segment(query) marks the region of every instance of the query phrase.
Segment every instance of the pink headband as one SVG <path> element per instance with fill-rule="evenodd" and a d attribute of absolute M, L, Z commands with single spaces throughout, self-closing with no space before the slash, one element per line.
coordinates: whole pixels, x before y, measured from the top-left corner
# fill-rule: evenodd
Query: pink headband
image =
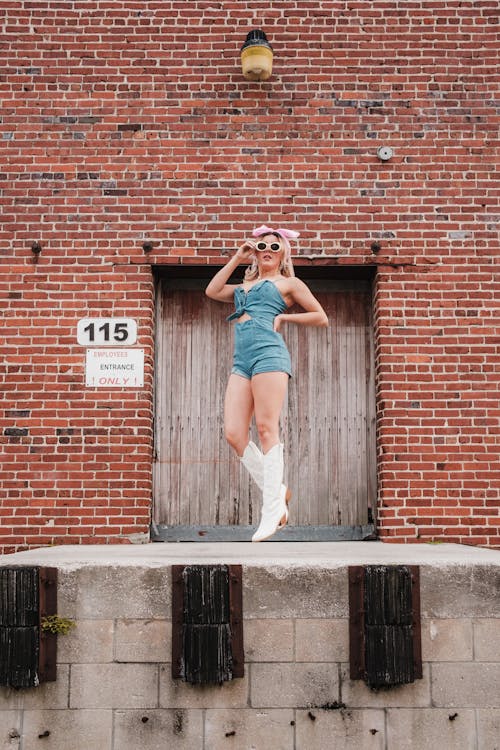
<path fill-rule="evenodd" d="M 289 230 L 285 228 L 281 228 L 275 229 L 269 227 L 265 225 L 261 225 L 261 226 L 253 230 L 252 235 L 256 237 L 267 234 L 277 234 L 286 240 L 299 238 L 299 232 L 293 230 Z"/>

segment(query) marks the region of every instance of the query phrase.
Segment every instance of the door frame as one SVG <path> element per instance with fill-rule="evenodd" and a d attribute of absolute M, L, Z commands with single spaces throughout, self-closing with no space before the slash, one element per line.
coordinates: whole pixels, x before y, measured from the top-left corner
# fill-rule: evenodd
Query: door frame
<path fill-rule="evenodd" d="M 365 524 L 357 525 L 288 526 L 272 539 L 279 542 L 304 541 L 371 541 L 377 539 L 376 511 L 377 507 L 377 486 L 374 486 L 373 506 L 368 508 L 367 520 Z M 152 542 L 238 542 L 249 541 L 254 530 L 253 526 L 242 525 L 234 526 L 176 525 L 171 526 L 155 522 L 153 509 L 150 533 Z M 374 335 L 373 344 L 375 348 L 374 285 L 377 266 L 369 264 L 363 265 L 341 265 L 322 259 L 294 259 L 294 267 L 297 276 L 305 281 L 321 280 L 326 281 L 357 281 L 361 280 L 370 282 L 372 327 Z M 173 265 L 152 265 L 155 283 L 155 310 L 158 311 L 158 299 L 162 279 L 210 279 L 224 264 L 212 265 L 195 264 L 187 266 Z M 154 406 L 154 463 L 158 456 L 157 424 L 158 352 L 158 314 L 155 325 L 155 371 L 153 400 Z M 156 497 L 155 487 L 156 477 L 155 467 L 153 462 L 153 505 Z M 229 279 L 229 283 L 240 283 L 241 271 Z M 374 374 L 374 387 L 376 392 L 376 368 L 373 360 Z M 374 438 L 376 442 L 376 425 L 374 425 Z"/>

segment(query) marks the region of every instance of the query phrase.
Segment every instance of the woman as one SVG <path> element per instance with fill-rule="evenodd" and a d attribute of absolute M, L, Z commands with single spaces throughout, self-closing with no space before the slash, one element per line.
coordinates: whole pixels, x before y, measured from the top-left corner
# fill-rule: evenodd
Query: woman
<path fill-rule="evenodd" d="M 206 295 L 212 299 L 229 303 L 234 301 L 236 310 L 227 320 L 236 320 L 234 359 L 225 397 L 224 420 L 226 438 L 263 493 L 263 503 L 260 524 L 251 541 L 258 542 L 268 538 L 287 524 L 290 493 L 283 483 L 283 447 L 279 438 L 279 419 L 291 371 L 290 357 L 280 332 L 285 324 L 293 323 L 301 325 L 328 326 L 328 320 L 324 311 L 305 283 L 294 276 L 289 239 L 299 237 L 298 232 L 280 228 L 275 230 L 263 225 L 252 232 L 256 241 L 247 240 L 239 248 L 237 252 L 213 278 L 206 288 Z M 227 284 L 227 281 L 240 263 L 250 263 L 242 285 Z M 250 422 L 254 414 L 262 452 L 249 439 Z M 298 304 L 304 312 L 292 314 L 285 312 L 294 304 Z"/>

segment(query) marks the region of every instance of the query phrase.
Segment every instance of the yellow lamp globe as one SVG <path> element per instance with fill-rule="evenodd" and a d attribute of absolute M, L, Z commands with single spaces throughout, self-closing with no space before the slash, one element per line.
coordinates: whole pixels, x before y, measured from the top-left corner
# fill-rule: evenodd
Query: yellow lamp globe
<path fill-rule="evenodd" d="M 247 80 L 258 81 L 266 81 L 270 76 L 272 71 L 273 51 L 264 32 L 258 28 L 248 33 L 246 40 L 241 49 L 242 73 Z"/>

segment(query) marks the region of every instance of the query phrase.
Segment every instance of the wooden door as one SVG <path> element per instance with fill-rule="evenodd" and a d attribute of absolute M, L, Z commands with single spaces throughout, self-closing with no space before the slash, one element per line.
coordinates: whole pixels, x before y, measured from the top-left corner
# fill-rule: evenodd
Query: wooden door
<path fill-rule="evenodd" d="M 289 526 L 273 539 L 277 540 L 351 539 L 368 537 L 374 532 L 372 509 L 375 505 L 375 420 L 373 351 L 370 283 L 366 281 L 307 281 L 331 319 L 327 330 L 288 325 L 284 333 L 294 369 L 282 418 L 282 434 L 285 445 L 285 478 L 293 493 Z M 160 280 L 157 297 L 155 443 L 153 537 L 159 540 L 248 540 L 259 519 L 261 498 L 257 489 L 225 441 L 223 431 L 223 400 L 232 360 L 233 326 L 224 319 L 232 310 L 231 306 L 210 300 L 203 294 L 206 281 L 193 279 Z M 251 437 L 258 443 L 254 426 Z"/>

